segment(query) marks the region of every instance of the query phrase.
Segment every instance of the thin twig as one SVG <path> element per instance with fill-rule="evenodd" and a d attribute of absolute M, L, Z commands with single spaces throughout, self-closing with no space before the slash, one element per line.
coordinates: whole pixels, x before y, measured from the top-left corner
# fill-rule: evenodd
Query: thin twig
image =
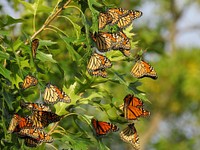
<path fill-rule="evenodd" d="M 54 13 L 47 18 L 42 27 L 38 30 L 31 36 L 31 40 L 32 40 L 41 32 L 47 27 L 48 27 L 51 22 L 61 13 L 61 11 L 65 9 L 67 5 L 72 1 L 70 0 L 69 0 L 63 5 L 64 6 L 60 8 Z M 27 42 L 26 43 L 27 45 Z"/>

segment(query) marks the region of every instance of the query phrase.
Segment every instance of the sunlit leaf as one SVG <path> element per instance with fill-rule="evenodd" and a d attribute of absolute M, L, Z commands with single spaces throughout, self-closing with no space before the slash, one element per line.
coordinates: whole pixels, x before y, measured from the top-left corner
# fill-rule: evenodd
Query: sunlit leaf
<path fill-rule="evenodd" d="M 46 54 L 40 51 L 37 51 L 37 57 L 40 61 L 44 62 L 48 62 L 57 63 L 57 61 L 53 59 L 52 55 L 50 54 Z"/>

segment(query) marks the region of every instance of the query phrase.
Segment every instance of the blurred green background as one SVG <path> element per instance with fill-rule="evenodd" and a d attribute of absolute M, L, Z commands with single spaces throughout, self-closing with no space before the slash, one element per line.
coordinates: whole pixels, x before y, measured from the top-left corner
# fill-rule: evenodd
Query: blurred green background
<path fill-rule="evenodd" d="M 142 150 L 168 150 L 169 148 L 175 150 L 197 150 L 200 146 L 200 101 L 200 70 L 199 66 L 200 62 L 200 21 L 199 16 L 200 0 L 172 0 L 166 1 L 156 0 L 150 1 L 140 0 L 142 1 L 128 0 L 119 1 L 111 0 L 107 1 L 83 0 L 78 0 L 72 1 L 69 5 L 52 24 L 37 36 L 40 40 L 40 46 L 38 50 L 37 58 L 34 63 L 31 57 L 30 46 L 23 43 L 32 36 L 43 24 L 46 19 L 51 13 L 56 5 L 60 2 L 56 0 L 49 1 L 43 0 L 34 1 L 7 0 L 0 2 L 0 43 L 1 81 L 0 85 L 1 94 L 0 111 L 1 119 L 0 123 L 1 149 L 29 149 L 23 146 L 23 141 L 6 132 L 13 113 L 29 114 L 19 107 L 20 98 L 32 102 L 37 101 L 41 102 L 45 84 L 49 82 L 55 84 L 69 94 L 72 100 L 72 104 L 56 104 L 53 108 L 56 113 L 61 114 L 69 113 L 69 116 L 60 122 L 59 126 L 65 129 L 58 128 L 53 135 L 55 141 L 51 144 L 44 144 L 34 149 L 104 149 L 109 148 L 112 150 L 131 149 L 131 146 L 123 142 L 117 133 L 112 133 L 101 140 L 94 138 L 89 120 L 94 116 L 100 120 L 113 122 L 122 129 L 126 127 L 126 121 L 120 118 L 118 106 L 122 103 L 125 96 L 130 93 L 134 93 L 145 101 L 145 108 L 151 112 L 150 118 L 141 118 L 134 123 L 139 135 Z M 134 33 L 131 58 L 125 58 L 120 52 L 112 51 L 107 54 L 113 63 L 113 67 L 108 72 L 108 79 L 104 79 L 91 77 L 87 74 L 86 67 L 88 59 L 92 52 L 90 46 L 94 44 L 89 37 L 90 32 L 97 31 L 97 21 L 98 11 L 103 11 L 111 7 L 121 7 L 127 9 L 137 9 L 143 11 L 143 17 L 133 21 L 133 27 L 132 32 Z M 158 75 L 158 80 L 153 80 L 146 78 L 138 80 L 132 77 L 129 73 L 134 63 L 133 57 L 142 49 L 148 51 L 144 54 L 144 58 L 154 67 Z M 25 91 L 21 91 L 18 84 L 28 72 L 37 76 L 39 80 L 39 85 Z M 47 128 L 48 132 L 52 125 Z M 90 145 L 92 141 L 95 145 Z"/>

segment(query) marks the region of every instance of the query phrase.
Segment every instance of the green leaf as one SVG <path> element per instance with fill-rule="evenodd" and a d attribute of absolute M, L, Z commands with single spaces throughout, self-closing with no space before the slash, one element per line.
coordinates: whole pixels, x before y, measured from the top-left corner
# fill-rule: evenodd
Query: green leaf
<path fill-rule="evenodd" d="M 64 17 L 66 18 L 71 22 L 74 28 L 76 35 L 77 39 L 79 39 L 81 32 L 81 27 L 79 25 L 72 21 L 73 18 L 70 19 L 70 17 Z"/>
<path fill-rule="evenodd" d="M 20 3 L 24 5 L 25 9 L 30 11 L 33 15 L 34 13 L 34 4 L 29 3 L 25 1 L 19 0 Z"/>
<path fill-rule="evenodd" d="M 3 51 L 0 51 L 0 59 L 7 59 L 8 60 L 10 56 L 9 54 Z"/>
<path fill-rule="evenodd" d="M 3 92 L 2 96 L 3 94 L 3 99 L 4 99 L 9 109 L 9 110 L 13 111 L 12 101 L 13 97 L 11 97 L 12 95 L 7 92 L 4 90 L 3 90 L 2 94 Z"/>
<path fill-rule="evenodd" d="M 19 83 L 24 81 L 17 75 L 19 74 L 16 74 L 16 76 L 11 78 L 11 81 L 13 85 L 17 85 L 16 86 L 19 90 Z"/>
<path fill-rule="evenodd" d="M 0 35 L 3 36 L 9 36 L 11 31 L 0 30 Z M 1 21 L 0 23 L 1 24 Z M 2 25 L 0 25 L 0 26 L 1 26 Z"/>
<path fill-rule="evenodd" d="M 18 50 L 19 48 L 23 43 L 20 39 L 19 37 L 13 44 L 13 47 L 14 51 Z"/>
<path fill-rule="evenodd" d="M 25 61 L 20 61 L 21 67 L 20 65 L 21 70 L 25 68 L 25 67 L 30 68 L 29 60 L 23 60 Z"/>
<path fill-rule="evenodd" d="M 67 48 L 71 56 L 73 61 L 80 60 L 81 58 L 81 57 L 70 44 L 67 37 L 65 37 L 61 35 L 60 35 L 62 39 L 63 39 L 66 44 L 66 48 Z"/>
<path fill-rule="evenodd" d="M 51 54 L 46 54 L 40 51 L 37 51 L 37 57 L 40 61 L 44 62 L 48 62 L 57 63 L 57 61 L 53 59 Z"/>
<path fill-rule="evenodd" d="M 7 70 L 6 68 L 1 65 L 3 64 L 0 64 L 0 74 L 3 75 L 3 76 L 11 81 L 11 71 Z"/>
<path fill-rule="evenodd" d="M 20 19 L 16 19 L 11 17 L 12 16 L 7 15 L 7 16 L 2 17 L 0 21 L 0 27 L 4 27 L 10 25 L 18 23 L 20 23 L 24 20 Z"/>

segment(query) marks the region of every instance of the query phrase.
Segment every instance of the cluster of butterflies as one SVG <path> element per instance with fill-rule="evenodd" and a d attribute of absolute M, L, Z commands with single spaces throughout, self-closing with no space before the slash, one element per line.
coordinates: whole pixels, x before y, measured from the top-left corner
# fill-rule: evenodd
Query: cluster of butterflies
<path fill-rule="evenodd" d="M 35 147 L 40 144 L 43 143 L 48 143 L 53 142 L 53 138 L 47 133 L 45 133 L 43 129 L 53 122 L 57 122 L 65 116 L 60 116 L 52 112 L 50 108 L 47 104 L 54 104 L 58 102 L 61 102 L 70 103 L 71 101 L 70 97 L 56 86 L 49 83 L 48 83 L 45 88 L 44 95 L 44 104 L 40 103 L 33 103 L 21 101 L 20 105 L 24 110 L 24 108 L 29 110 L 32 112 L 30 116 L 23 117 L 18 114 L 14 114 L 11 120 L 8 130 L 11 133 L 16 133 L 20 136 L 19 137 L 24 139 L 25 141 L 25 145 L 29 147 Z M 38 81 L 34 76 L 28 75 L 27 75 L 21 85 L 21 88 L 25 90 L 26 89 L 31 87 L 37 85 Z"/>
<path fill-rule="evenodd" d="M 150 115 L 150 112 L 146 110 L 143 108 L 144 104 L 141 100 L 133 95 L 129 94 L 124 98 L 124 104 L 121 105 L 121 110 L 122 108 L 123 113 L 121 116 L 128 120 L 136 120 L 140 117 L 146 117 Z M 131 144 L 136 150 L 140 149 L 139 139 L 134 123 L 130 123 L 126 128 L 119 132 L 121 133 L 119 134 L 122 140 L 126 142 Z M 119 130 L 119 128 L 115 125 L 108 122 L 99 121 L 93 118 L 91 121 L 92 124 L 94 129 L 97 136 L 102 136 L 107 134 L 110 132 L 115 132 Z"/>
<path fill-rule="evenodd" d="M 130 54 L 131 45 L 128 37 L 124 34 L 122 30 L 131 24 L 133 20 L 142 16 L 142 12 L 137 10 L 127 10 L 120 8 L 110 8 L 104 13 L 99 13 L 99 30 L 104 29 L 106 25 L 116 25 L 120 29 L 119 32 L 114 33 L 106 32 L 101 32 L 95 33 L 91 36 L 93 40 L 96 44 L 96 48 L 94 53 L 90 57 L 87 67 L 89 74 L 96 76 L 106 77 L 107 73 L 105 69 L 112 67 L 112 63 L 107 57 L 102 54 L 111 50 L 119 50 L 123 55 L 128 57 L 131 53 Z M 120 115 L 128 120 L 136 120 L 140 117 L 145 117 L 150 116 L 150 112 L 143 108 L 144 104 L 141 100 L 133 95 L 129 94 L 124 98 L 124 104 L 120 108 L 124 113 Z M 153 79 L 157 79 L 157 74 L 153 67 L 143 59 L 139 58 L 131 69 L 131 75 L 139 79 L 144 77 L 148 77 Z M 119 134 L 122 140 L 126 142 L 131 144 L 136 150 L 140 149 L 139 138 L 138 134 L 133 122 L 132 122 L 124 129 Z M 92 124 L 97 136 L 105 135 L 110 132 L 115 132 L 119 130 L 117 126 L 108 122 L 99 121 L 94 118 L 91 121 Z"/>
<path fill-rule="evenodd" d="M 104 29 L 106 25 L 118 25 L 116 26 L 120 29 L 119 31 L 114 33 L 106 32 L 100 32 L 92 34 L 91 36 L 93 40 L 96 44 L 96 48 L 94 53 L 91 56 L 89 60 L 87 65 L 87 69 L 89 74 L 95 76 L 107 77 L 106 67 L 107 68 L 113 67 L 111 62 L 107 57 L 102 54 L 111 50 L 119 50 L 125 56 L 130 56 L 131 43 L 130 43 L 129 39 L 126 35 L 122 30 L 131 24 L 133 20 L 142 16 L 142 12 L 137 10 L 127 10 L 120 8 L 111 8 L 106 11 L 107 12 L 101 13 L 99 15 L 99 30 L 100 30 Z M 149 77 L 153 79 L 157 79 L 157 75 L 153 67 L 148 63 L 141 59 L 137 59 L 136 63 L 135 64 L 131 70 L 131 75 L 132 75 L 137 78 Z"/>
<path fill-rule="evenodd" d="M 90 57 L 87 67 L 88 73 L 95 76 L 107 77 L 107 73 L 105 69 L 112 67 L 112 63 L 103 53 L 107 52 L 111 50 L 118 50 L 125 56 L 130 56 L 131 45 L 128 37 L 124 34 L 122 30 L 131 24 L 133 20 L 142 16 L 142 12 L 137 10 L 127 10 L 120 8 L 110 8 L 105 12 L 99 14 L 99 30 L 104 29 L 106 25 L 116 25 L 120 29 L 119 32 L 114 33 L 106 32 L 100 32 L 92 34 L 91 36 L 93 40 L 96 44 L 96 48 L 94 53 Z M 56 86 L 49 83 L 45 86 L 44 97 L 44 104 L 24 102 L 21 102 L 21 107 L 28 109 L 33 113 L 30 116 L 22 117 L 18 114 L 14 114 L 11 120 L 8 131 L 11 133 L 17 133 L 19 137 L 25 139 L 25 145 L 31 147 L 35 147 L 41 143 L 53 142 L 53 138 L 47 133 L 45 133 L 43 129 L 51 123 L 60 121 L 64 116 L 60 116 L 52 112 L 47 104 L 54 104 L 60 102 L 70 103 L 71 101 L 70 97 Z M 143 108 L 144 104 L 141 100 L 133 95 L 129 94 L 124 98 L 124 103 L 121 107 L 122 112 L 121 116 L 128 120 L 136 120 L 140 117 L 145 117 L 150 115 L 150 112 Z M 153 67 L 148 63 L 141 59 L 138 59 L 135 64 L 131 70 L 132 75 L 137 78 L 149 77 L 153 79 L 157 79 L 157 75 Z M 119 134 L 122 140 L 126 142 L 131 144 L 135 149 L 139 149 L 139 138 L 135 127 L 133 121 L 124 129 Z M 112 131 L 115 132 L 120 129 L 115 125 L 107 122 L 96 120 L 94 117 L 91 121 L 91 123 L 97 136 L 105 135 Z M 38 79 L 31 75 L 27 75 L 20 87 L 25 90 L 30 87 L 38 84 Z M 36 58 L 36 51 L 39 45 L 39 39 L 34 39 L 31 44 L 33 58 Z"/>

